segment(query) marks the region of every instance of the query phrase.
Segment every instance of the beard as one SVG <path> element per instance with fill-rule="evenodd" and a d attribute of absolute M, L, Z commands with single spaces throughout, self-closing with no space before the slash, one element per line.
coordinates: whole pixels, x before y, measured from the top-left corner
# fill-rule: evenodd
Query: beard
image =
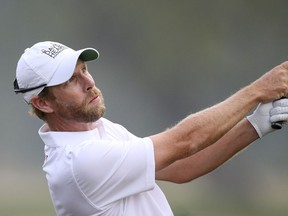
<path fill-rule="evenodd" d="M 67 120 L 73 120 L 78 122 L 87 123 L 91 123 L 96 121 L 102 117 L 103 117 L 106 107 L 105 109 L 104 99 L 100 90 L 95 88 L 87 95 L 87 96 L 84 101 L 80 104 L 78 104 L 73 101 L 66 102 L 58 100 L 56 104 L 57 104 L 57 111 L 58 115 Z M 89 103 L 93 97 L 97 96 L 96 95 L 100 98 L 99 102 L 93 105 Z"/>

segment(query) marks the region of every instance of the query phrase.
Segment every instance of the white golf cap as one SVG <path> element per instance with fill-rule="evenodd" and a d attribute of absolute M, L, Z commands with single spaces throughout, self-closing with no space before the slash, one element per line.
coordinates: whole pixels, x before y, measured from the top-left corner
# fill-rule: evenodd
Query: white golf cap
<path fill-rule="evenodd" d="M 61 84 L 65 82 L 70 79 L 74 72 L 76 64 L 78 59 L 85 61 L 90 61 L 98 58 L 99 54 L 97 50 L 93 48 L 87 48 L 76 51 L 60 43 L 56 42 L 48 41 L 37 43 L 30 48 L 27 48 L 19 59 L 16 70 L 16 78 L 14 82 L 14 89 L 15 93 L 22 93 L 25 101 L 29 104 L 32 97 L 39 94 L 45 87 L 53 86 Z"/>

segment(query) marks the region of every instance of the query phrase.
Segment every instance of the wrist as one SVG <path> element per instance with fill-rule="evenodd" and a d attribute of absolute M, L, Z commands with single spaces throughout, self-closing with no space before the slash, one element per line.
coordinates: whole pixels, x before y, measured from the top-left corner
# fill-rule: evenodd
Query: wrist
<path fill-rule="evenodd" d="M 260 138 L 262 138 L 262 134 L 256 123 L 251 119 L 253 117 L 250 115 L 246 117 L 247 122 L 248 122 L 255 132 L 256 135 L 257 133 L 258 138 L 262 139 Z"/>
<path fill-rule="evenodd" d="M 262 103 L 260 103 L 252 114 L 246 117 L 248 121 L 249 121 L 256 131 L 259 137 L 260 138 L 273 131 L 275 130 L 271 127 L 270 116 L 270 111 L 272 107 L 272 103 L 260 104 Z"/>
<path fill-rule="evenodd" d="M 252 83 L 244 88 L 245 90 L 245 97 L 248 97 L 252 99 L 250 100 L 254 102 L 254 106 L 262 102 L 263 99 L 262 92 L 257 89 L 257 86 L 255 82 Z"/>

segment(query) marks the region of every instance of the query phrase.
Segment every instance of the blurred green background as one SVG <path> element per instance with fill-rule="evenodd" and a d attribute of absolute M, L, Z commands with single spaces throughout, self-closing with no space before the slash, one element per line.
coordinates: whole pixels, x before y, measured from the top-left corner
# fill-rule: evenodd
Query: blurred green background
<path fill-rule="evenodd" d="M 1 99 L 0 162 L 0 216 L 42 216 L 55 215 L 50 199 L 44 174 L 41 167 L 44 159 L 42 143 L 37 133 L 38 128 L 42 125 L 41 121 L 28 115 L 28 107 L 20 97 L 14 94 L 12 85 L 15 75 L 16 64 L 24 49 L 40 41 L 49 40 L 58 41 L 76 49 L 93 46 L 99 50 L 101 57 L 97 62 L 89 63 L 89 68 L 95 79 L 97 86 L 102 89 L 107 107 L 106 117 L 112 121 L 120 123 L 136 135 L 144 137 L 164 130 L 189 114 L 217 103 L 251 82 L 277 64 L 287 59 L 288 53 L 288 11 L 288 2 L 284 0 L 271 1 L 267 0 L 181 0 L 177 1 L 151 0 L 142 1 L 136 0 L 81 0 L 42 1 L 30 0 L 1 0 L 0 14 L 1 46 L 0 58 L 1 66 L 0 95 Z M 160 183 L 171 205 L 176 216 L 253 216 L 288 215 L 288 148 L 287 144 L 288 132 L 286 128 L 260 140 L 220 168 L 213 172 L 190 183 L 179 185 Z"/>

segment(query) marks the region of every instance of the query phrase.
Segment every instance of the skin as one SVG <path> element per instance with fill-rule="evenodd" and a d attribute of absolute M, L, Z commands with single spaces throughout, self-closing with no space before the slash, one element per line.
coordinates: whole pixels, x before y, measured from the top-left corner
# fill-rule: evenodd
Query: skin
<path fill-rule="evenodd" d="M 222 164 L 257 139 L 258 135 L 252 126 L 245 118 L 248 113 L 260 103 L 266 103 L 288 95 L 288 62 L 284 62 L 271 70 L 249 85 L 240 90 L 222 102 L 197 113 L 188 116 L 173 127 L 163 132 L 151 136 L 154 145 L 155 165 L 156 179 L 180 183 L 188 182 L 213 170 Z M 78 60 L 73 77 L 65 83 L 54 87 L 50 87 L 52 92 L 55 96 L 55 100 L 44 99 L 38 96 L 34 96 L 31 101 L 32 105 L 46 113 L 47 123 L 51 131 L 84 131 L 96 128 L 95 121 L 103 115 L 105 110 L 104 101 L 101 92 L 95 85 L 93 78 L 89 73 L 85 62 Z M 88 115 L 90 118 L 82 118 L 81 110 L 85 111 L 83 116 Z"/>
<path fill-rule="evenodd" d="M 254 141 L 259 138 L 257 133 L 253 127 L 251 126 L 250 122 L 244 119 L 234 127 L 220 139 L 212 145 L 199 152 L 181 160 L 176 161 L 167 167 L 163 169 L 156 172 L 156 179 L 168 181 L 176 183 L 184 183 L 189 182 L 214 170 L 236 154 L 237 153 L 249 145 Z"/>
<path fill-rule="evenodd" d="M 37 108 L 46 113 L 46 120 L 51 131 L 85 131 L 94 129 L 96 125 L 95 121 L 103 116 L 105 109 L 104 100 L 101 92 L 95 85 L 94 80 L 88 70 L 86 63 L 78 59 L 73 76 L 66 82 L 60 85 L 49 87 L 51 92 L 55 97 L 51 100 L 42 98 L 37 96 L 32 98 L 31 103 Z M 80 115 L 89 115 L 89 113 L 97 116 L 86 119 Z M 84 109 L 84 114 L 82 112 Z"/>

